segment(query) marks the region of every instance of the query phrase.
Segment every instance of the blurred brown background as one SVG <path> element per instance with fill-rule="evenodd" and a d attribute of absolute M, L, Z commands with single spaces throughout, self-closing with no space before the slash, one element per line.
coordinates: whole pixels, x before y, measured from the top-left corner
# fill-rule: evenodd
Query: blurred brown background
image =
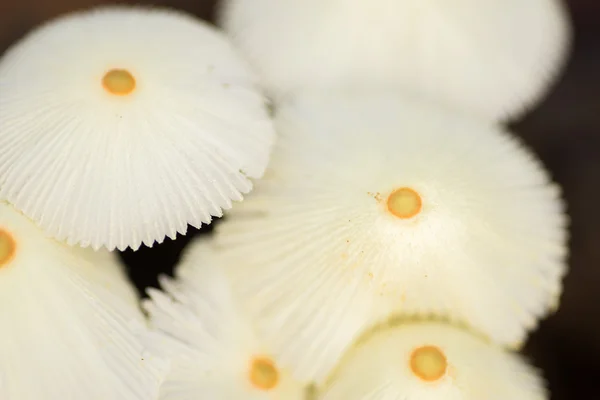
<path fill-rule="evenodd" d="M 552 171 L 556 180 L 563 185 L 572 221 L 571 270 L 565 282 L 565 290 L 561 306 L 557 314 L 543 322 L 540 328 L 530 339 L 526 351 L 536 365 L 544 369 L 554 400 L 568 400 L 586 396 L 589 400 L 600 399 L 600 0 L 567 0 L 575 29 L 575 41 L 572 57 L 565 75 L 545 102 L 523 119 L 512 124 L 515 132 L 523 137 L 538 153 Z M 110 2 L 99 0 L 0 0 L 0 52 L 38 23 L 67 11 Z M 156 284 L 156 275 L 160 272 L 170 272 L 189 236 L 148 249 L 122 255 L 130 267 L 131 276 L 140 288 Z M 164 0 L 137 2 L 174 7 L 188 11 L 206 19 L 213 17 L 215 0 Z"/>

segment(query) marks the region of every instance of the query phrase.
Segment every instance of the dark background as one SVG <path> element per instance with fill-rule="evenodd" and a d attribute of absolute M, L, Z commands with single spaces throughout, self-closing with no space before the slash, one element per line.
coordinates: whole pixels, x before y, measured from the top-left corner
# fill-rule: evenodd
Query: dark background
<path fill-rule="evenodd" d="M 557 314 L 542 322 L 540 329 L 532 335 L 525 350 L 537 366 L 544 369 L 552 394 L 552 400 L 568 400 L 586 396 L 589 400 L 600 399 L 600 0 L 567 0 L 575 29 L 575 41 L 572 57 L 565 74 L 552 93 L 540 106 L 513 125 L 515 132 L 534 148 L 564 189 L 572 221 L 570 272 L 565 281 L 565 289 L 560 309 Z M 95 0 L 0 0 L 0 52 L 38 23 L 67 11 L 110 2 Z M 189 235 L 174 241 L 169 240 L 151 249 L 144 248 L 135 253 L 126 251 L 123 255 L 133 279 L 140 288 L 156 284 L 156 275 L 161 272 L 170 272 L 182 249 L 196 231 L 192 230 Z M 206 19 L 213 18 L 215 0 L 165 0 L 161 1 L 138 1 L 144 4 L 165 5 L 185 10 Z M 209 227 L 202 232 L 211 231 Z"/>

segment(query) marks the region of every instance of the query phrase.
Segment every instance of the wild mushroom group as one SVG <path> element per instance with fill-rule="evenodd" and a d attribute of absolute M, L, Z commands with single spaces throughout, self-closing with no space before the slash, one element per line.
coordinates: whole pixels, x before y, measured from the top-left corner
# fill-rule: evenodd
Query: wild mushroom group
<path fill-rule="evenodd" d="M 551 89 L 567 57 L 571 26 L 559 0 L 464 0 L 450 7 L 437 0 L 422 3 L 405 0 L 224 0 L 220 20 L 225 32 L 178 10 L 125 6 L 102 7 L 61 16 L 38 27 L 8 50 L 0 63 L 0 332 L 0 400 L 187 400 L 308 399 L 331 400 L 461 400 L 548 399 L 542 376 L 516 353 L 539 320 L 557 309 L 567 266 L 568 220 L 559 188 L 534 153 L 502 125 L 530 107 Z M 115 257 L 116 251 L 151 246 L 224 216 L 214 235 L 191 242 L 173 276 L 160 278 L 162 290 L 152 289 L 141 303 Z"/>

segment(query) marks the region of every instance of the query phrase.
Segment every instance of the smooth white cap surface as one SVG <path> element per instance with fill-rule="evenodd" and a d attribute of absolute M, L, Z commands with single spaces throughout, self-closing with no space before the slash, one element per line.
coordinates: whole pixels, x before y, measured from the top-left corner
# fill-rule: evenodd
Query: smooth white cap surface
<path fill-rule="evenodd" d="M 393 399 L 414 400 L 504 400 L 508 399 L 531 400 L 544 400 L 548 398 L 544 383 L 538 372 L 517 355 L 509 353 L 451 326 L 435 323 L 410 323 L 378 332 L 347 354 L 337 372 L 317 399 L 322 400 L 389 400 Z"/>
<path fill-rule="evenodd" d="M 535 105 L 549 90 L 566 61 L 571 37 L 570 22 L 561 0 L 370 0 L 225 0 L 221 14 L 221 23 L 255 67 L 271 93 L 277 97 L 307 88 L 344 87 L 352 86 L 394 88 L 423 95 L 445 104 L 495 120 L 513 118 Z"/>

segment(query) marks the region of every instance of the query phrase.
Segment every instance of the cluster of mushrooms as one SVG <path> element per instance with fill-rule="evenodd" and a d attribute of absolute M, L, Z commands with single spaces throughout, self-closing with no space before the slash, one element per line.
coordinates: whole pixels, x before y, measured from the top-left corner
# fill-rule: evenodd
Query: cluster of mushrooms
<path fill-rule="evenodd" d="M 559 189 L 537 157 L 503 126 L 533 107 L 551 89 L 567 59 L 572 30 L 560 0 L 465 0 L 448 4 L 443 0 L 229 0 L 220 5 L 219 29 L 179 11 L 135 6 L 109 6 L 67 14 L 36 28 L 5 53 L 0 64 L 0 400 L 547 400 L 544 378 L 517 353 L 538 321 L 558 308 L 568 252 L 568 220 Z M 194 239 L 177 267 L 175 277 L 161 277 L 161 290 L 151 289 L 141 302 L 116 259 L 116 251 L 151 246 L 224 216 L 213 235 Z"/>

